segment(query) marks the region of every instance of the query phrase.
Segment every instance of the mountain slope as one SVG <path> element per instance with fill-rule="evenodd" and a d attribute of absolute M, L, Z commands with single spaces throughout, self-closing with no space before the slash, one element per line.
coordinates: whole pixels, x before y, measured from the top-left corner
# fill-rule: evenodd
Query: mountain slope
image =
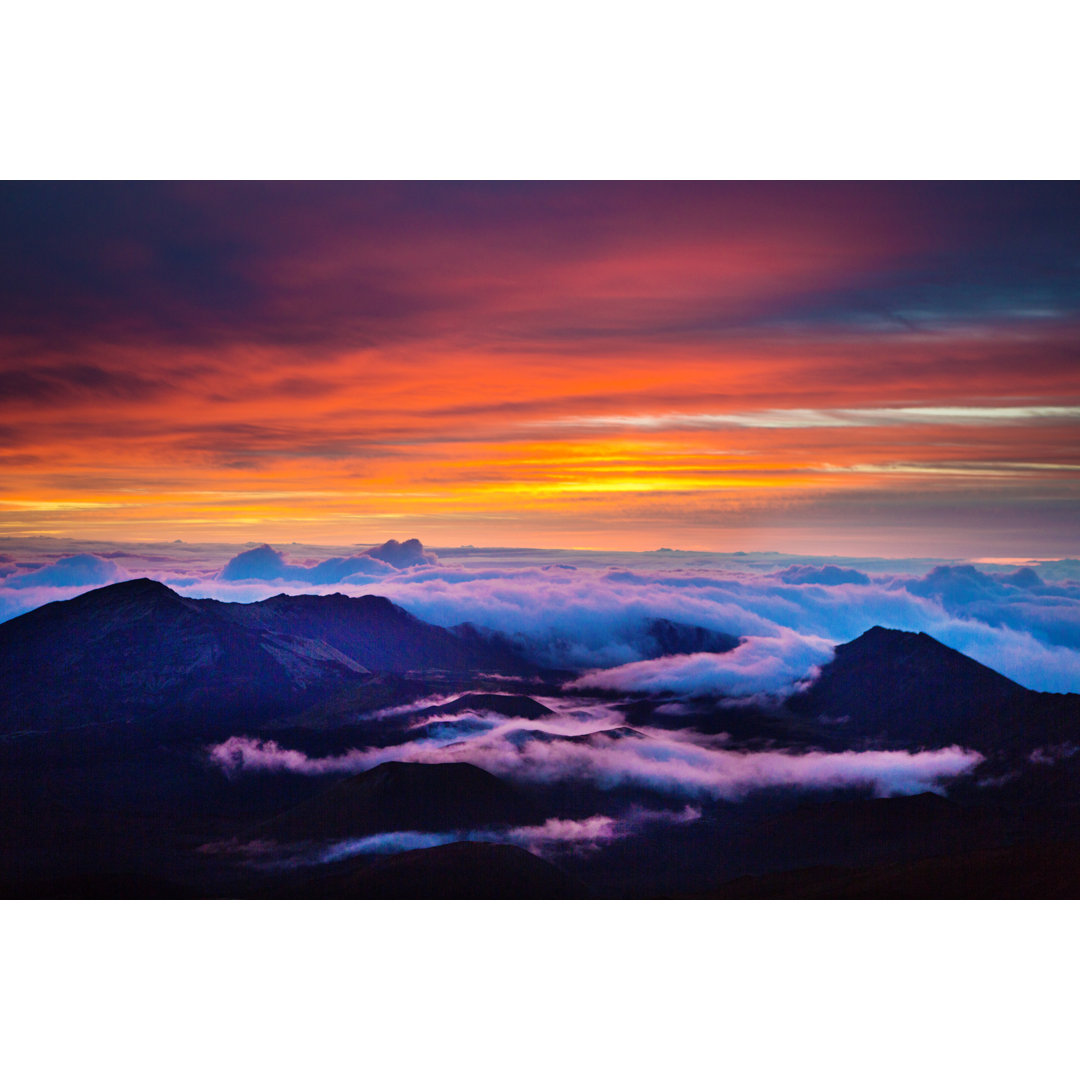
<path fill-rule="evenodd" d="M 464 841 L 441 846 L 404 852 L 381 859 L 344 877 L 334 877 L 309 887 L 309 894 L 339 897 L 398 899 L 583 899 L 588 897 L 587 888 L 550 862 L 513 845 Z"/>
<path fill-rule="evenodd" d="M 963 745 L 987 751 L 1033 746 L 1080 737 L 1080 694 L 1047 694 L 1029 690 L 925 634 L 874 627 L 852 641 L 837 647 L 834 658 L 810 687 L 787 701 L 791 711 L 828 720 L 850 741 L 862 740 L 905 747 Z"/>
<path fill-rule="evenodd" d="M 663 618 L 653 618 L 646 625 L 646 637 L 642 644 L 643 659 L 653 659 L 672 654 L 688 654 L 704 652 L 721 653 L 732 651 L 740 644 L 740 639 L 732 635 L 698 626 L 677 622 Z"/>
<path fill-rule="evenodd" d="M 1051 842 L 1018 844 L 1012 847 L 961 851 L 914 860 L 864 867 L 818 866 L 754 877 L 746 876 L 727 882 L 705 895 L 713 899 L 822 899 L 969 900 L 984 899 L 1073 900 L 1080 896 L 1080 844 Z"/>
<path fill-rule="evenodd" d="M 293 711 L 372 671 L 493 669 L 503 656 L 463 642 L 444 629 L 422 622 L 382 597 L 278 596 L 252 605 L 183 598 L 159 582 L 141 579 L 100 588 L 67 601 L 51 603 L 0 625 L 0 734 L 61 730 L 95 724 L 156 719 L 181 721 L 195 725 L 231 716 L 247 720 Z"/>
<path fill-rule="evenodd" d="M 262 824 L 254 835 L 284 841 L 357 837 L 383 832 L 414 831 L 440 832 L 494 825 L 522 824 L 540 819 L 539 811 L 511 785 L 470 763 L 422 763 L 388 762 L 332 784 L 319 795 Z"/>
<path fill-rule="evenodd" d="M 443 704 L 428 707 L 417 711 L 413 716 L 417 719 L 445 715 L 454 715 L 466 712 L 488 712 L 511 718 L 537 719 L 553 714 L 553 710 L 525 695 L 494 693 L 467 693 Z"/>
<path fill-rule="evenodd" d="M 226 603 L 212 600 L 198 601 L 225 621 L 249 630 L 282 633 L 320 640 L 370 670 L 397 672 L 432 669 L 462 671 L 486 668 L 502 671 L 527 671 L 532 669 L 519 658 L 508 659 L 499 648 L 479 642 L 465 642 L 449 631 L 423 621 L 381 596 L 309 595 L 280 595 L 252 604 Z"/>

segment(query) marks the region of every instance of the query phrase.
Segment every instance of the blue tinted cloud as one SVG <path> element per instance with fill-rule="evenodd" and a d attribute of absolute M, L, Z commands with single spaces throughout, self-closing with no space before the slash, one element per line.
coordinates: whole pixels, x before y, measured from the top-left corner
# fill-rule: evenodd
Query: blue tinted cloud
<path fill-rule="evenodd" d="M 42 587 L 64 588 L 105 585 L 122 579 L 127 576 L 115 562 L 90 554 L 79 554 L 61 558 L 41 568 L 8 576 L 3 583 L 5 589 L 26 589 Z"/>
<path fill-rule="evenodd" d="M 334 556 L 313 565 L 288 563 L 281 553 L 266 544 L 240 553 L 228 562 L 218 576 L 221 581 L 278 581 L 325 585 L 345 582 L 363 584 L 400 570 L 434 564 L 438 558 L 424 550 L 420 541 L 413 539 L 400 543 L 392 539 L 383 544 L 352 556 Z"/>

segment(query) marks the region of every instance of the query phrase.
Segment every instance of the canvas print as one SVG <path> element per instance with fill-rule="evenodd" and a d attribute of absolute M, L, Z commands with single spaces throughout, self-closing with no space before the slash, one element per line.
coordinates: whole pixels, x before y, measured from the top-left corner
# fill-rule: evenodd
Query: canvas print
<path fill-rule="evenodd" d="M 0 184 L 0 893 L 7 898 L 759 899 L 1080 897 L 1080 188 L 1068 183 L 743 183 L 719 182 L 85 183 Z"/>

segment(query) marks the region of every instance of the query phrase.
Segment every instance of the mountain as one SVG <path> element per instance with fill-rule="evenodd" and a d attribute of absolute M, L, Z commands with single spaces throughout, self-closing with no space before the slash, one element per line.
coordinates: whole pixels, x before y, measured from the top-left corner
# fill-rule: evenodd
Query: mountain
<path fill-rule="evenodd" d="M 283 633 L 325 643 L 371 671 L 393 672 L 441 670 L 463 672 L 481 670 L 521 673 L 533 670 L 517 656 L 509 656 L 500 647 L 479 642 L 465 642 L 448 630 L 426 623 L 382 596 L 349 597 L 341 594 L 323 595 L 280 595 L 252 604 L 223 603 L 215 600 L 195 601 L 236 626 L 260 632 Z"/>
<path fill-rule="evenodd" d="M 720 653 L 731 651 L 739 645 L 740 639 L 724 632 L 662 618 L 652 618 L 640 623 L 628 642 L 642 659 L 656 659 L 669 655 L 705 652 Z M 466 644 L 482 644 L 491 649 L 499 649 L 506 659 L 517 657 L 519 661 L 536 655 L 538 648 L 547 654 L 551 669 L 565 674 L 581 669 L 581 664 L 571 660 L 574 643 L 560 637 L 540 643 L 521 633 L 511 635 L 467 622 L 450 627 L 451 632 Z"/>
<path fill-rule="evenodd" d="M 791 712 L 820 718 L 853 743 L 861 741 L 912 748 L 958 744 L 984 751 L 1009 750 L 1061 742 L 1080 736 L 1080 695 L 1033 692 L 927 635 L 875 626 L 853 641 L 837 646 L 833 660 L 822 668 L 819 678 L 806 690 L 791 697 L 787 704 Z"/>
<path fill-rule="evenodd" d="M 64 730 L 96 724 L 157 719 L 199 724 L 232 717 L 250 720 L 295 711 L 372 672 L 497 670 L 504 662 L 520 673 L 525 662 L 483 642 L 464 642 L 448 631 L 421 621 L 381 596 L 278 596 L 250 605 L 182 597 L 161 583 L 140 578 L 95 590 L 69 600 L 51 603 L 0 625 L 0 734 Z"/>
<path fill-rule="evenodd" d="M 985 842 L 988 834 L 979 815 L 940 795 L 926 791 L 920 794 L 882 798 L 851 797 L 822 801 L 803 801 L 793 809 L 768 817 L 747 830 L 745 840 L 749 848 L 769 852 L 773 860 L 797 862 L 810 851 L 814 859 L 830 865 L 857 865 L 937 854 Z"/>
<path fill-rule="evenodd" d="M 703 652 L 720 653 L 731 651 L 739 645 L 741 639 L 732 635 L 694 625 L 681 623 L 663 618 L 653 618 L 646 623 L 646 637 L 642 643 L 643 659 L 655 659 L 672 654 L 690 654 Z"/>
<path fill-rule="evenodd" d="M 979 849 L 866 867 L 817 866 L 757 876 L 744 876 L 726 883 L 704 895 L 712 899 L 853 899 L 893 899 L 898 900 L 941 899 L 1074 899 L 1080 895 L 1080 844 L 1048 841 L 990 849 Z"/>
<path fill-rule="evenodd" d="M 333 783 L 325 791 L 259 826 L 254 835 L 281 841 L 359 837 L 384 832 L 416 831 L 443 832 L 493 825 L 518 825 L 543 819 L 537 808 L 512 785 L 469 763 L 429 763 L 385 762 L 367 771 Z"/>

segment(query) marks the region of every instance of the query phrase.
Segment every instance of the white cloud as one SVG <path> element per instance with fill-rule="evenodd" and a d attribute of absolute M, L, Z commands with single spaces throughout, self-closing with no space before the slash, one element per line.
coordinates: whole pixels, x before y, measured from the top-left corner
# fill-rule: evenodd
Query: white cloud
<path fill-rule="evenodd" d="M 624 692 L 671 693 L 682 696 L 710 695 L 732 697 L 745 697 L 762 694 L 788 694 L 800 683 L 816 676 L 820 666 L 832 658 L 833 648 L 830 642 L 816 637 L 803 636 L 785 630 L 775 637 L 747 637 L 731 652 L 718 654 L 704 653 L 663 657 L 590 672 L 569 685 L 575 689 L 604 689 Z"/>

